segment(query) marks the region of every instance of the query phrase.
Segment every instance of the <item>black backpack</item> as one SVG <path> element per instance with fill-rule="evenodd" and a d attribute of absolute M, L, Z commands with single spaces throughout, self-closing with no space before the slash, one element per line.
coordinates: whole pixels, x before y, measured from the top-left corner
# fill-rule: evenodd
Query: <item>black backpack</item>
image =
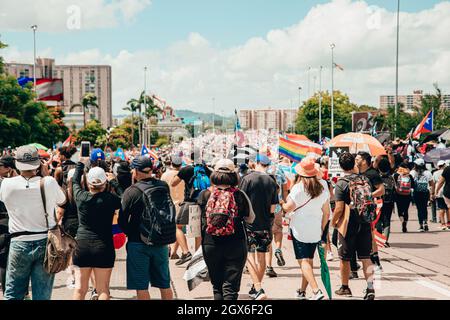
<path fill-rule="evenodd" d="M 390 203 L 394 202 L 394 197 L 396 184 L 394 178 L 390 175 L 381 175 L 381 178 L 383 182 L 385 190 L 385 193 L 383 197 L 383 201 L 386 203 Z"/>
<path fill-rule="evenodd" d="M 69 160 L 62 164 L 61 169 L 62 167 L 62 175 L 63 173 L 61 185 L 63 188 L 67 188 L 68 177 L 68 173 L 71 169 L 75 169 L 76 168 L 76 164 L 73 162 Z"/>
<path fill-rule="evenodd" d="M 140 226 L 139 227 L 141 240 L 147 245 L 152 246 L 156 246 L 172 244 L 176 241 L 176 225 L 175 220 L 176 214 L 176 210 L 170 195 L 170 191 L 167 185 L 155 185 L 153 181 L 148 182 L 141 182 L 135 185 L 143 194 L 144 209 L 142 213 Z"/>

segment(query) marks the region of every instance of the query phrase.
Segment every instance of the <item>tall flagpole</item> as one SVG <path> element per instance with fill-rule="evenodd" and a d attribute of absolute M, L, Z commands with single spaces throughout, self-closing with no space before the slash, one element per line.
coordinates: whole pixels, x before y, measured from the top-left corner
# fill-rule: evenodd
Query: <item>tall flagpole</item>
<path fill-rule="evenodd" d="M 319 141 L 322 141 L 322 104 L 321 99 L 322 81 L 322 71 L 323 67 L 321 66 L 320 65 L 319 76 Z"/>
<path fill-rule="evenodd" d="M 335 66 L 334 61 L 334 51 L 335 45 L 333 42 L 330 46 L 332 51 L 332 55 L 331 72 L 331 82 L 332 86 L 331 93 L 331 137 L 333 140 L 334 136 L 334 70 Z"/>
<path fill-rule="evenodd" d="M 34 25 L 30 27 L 33 31 L 33 53 L 33 75 L 34 89 L 35 95 L 37 91 L 36 88 L 36 35 L 37 25 Z"/>
<path fill-rule="evenodd" d="M 395 107 L 395 114 L 394 129 L 394 133 L 395 139 L 397 136 L 397 128 L 398 108 L 398 92 L 399 72 L 399 24 L 400 4 L 400 0 L 398 0 L 397 15 L 397 30 L 396 51 L 396 76 Z"/>
<path fill-rule="evenodd" d="M 146 107 L 147 106 L 146 103 L 147 103 L 146 98 L 146 80 L 147 68 L 145 65 L 144 70 L 144 120 L 143 137 L 143 141 L 146 146 L 148 146 L 147 142 L 148 138 L 147 126 Z"/>

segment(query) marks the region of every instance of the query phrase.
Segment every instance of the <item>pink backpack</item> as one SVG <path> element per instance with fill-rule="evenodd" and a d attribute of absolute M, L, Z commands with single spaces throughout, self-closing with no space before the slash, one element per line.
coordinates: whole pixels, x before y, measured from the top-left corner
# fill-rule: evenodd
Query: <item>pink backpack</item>
<path fill-rule="evenodd" d="M 214 188 L 208 201 L 206 207 L 206 232 L 211 235 L 220 237 L 233 235 L 235 231 L 234 219 L 237 215 L 237 207 L 234 194 L 238 189 L 231 188 L 223 190 L 223 189 Z"/>

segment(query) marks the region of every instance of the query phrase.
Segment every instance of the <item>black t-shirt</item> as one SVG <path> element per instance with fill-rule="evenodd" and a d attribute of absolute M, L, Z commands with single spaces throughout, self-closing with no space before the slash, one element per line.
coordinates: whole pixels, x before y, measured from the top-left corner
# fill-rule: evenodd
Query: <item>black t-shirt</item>
<path fill-rule="evenodd" d="M 123 232 L 128 236 L 128 240 L 132 242 L 142 242 L 139 229 L 144 208 L 143 192 L 138 188 L 134 185 L 126 189 L 122 196 L 122 210 L 120 214 L 118 219 L 119 225 Z M 148 178 L 137 183 L 145 183 L 154 186 L 166 186 L 169 193 L 169 187 L 166 182 L 152 178 Z"/>
<path fill-rule="evenodd" d="M 447 166 L 444 170 L 442 174 L 442 176 L 445 180 L 445 184 L 443 192 L 445 197 L 449 199 L 450 199 L 450 166 Z"/>
<path fill-rule="evenodd" d="M 241 179 L 240 189 L 247 194 L 252 204 L 253 210 L 255 214 L 255 219 L 252 225 L 248 225 L 249 229 L 253 231 L 261 231 L 265 230 L 269 231 L 272 229 L 271 222 L 274 216 L 271 212 L 271 206 L 279 203 L 279 199 L 277 189 L 278 186 L 275 179 L 271 176 L 265 173 L 253 171 Z"/>
<path fill-rule="evenodd" d="M 383 182 L 381 178 L 380 173 L 372 167 L 371 166 L 368 170 L 361 174 L 363 175 L 369 179 L 371 185 L 372 191 L 373 192 L 377 189 L 376 186 L 383 184 Z"/>
<path fill-rule="evenodd" d="M 205 190 L 200 193 L 199 198 L 197 202 L 201 208 L 202 222 L 202 244 L 207 245 L 223 244 L 237 241 L 241 241 L 246 239 L 245 230 L 245 223 L 243 219 L 249 216 L 249 207 L 248 202 L 242 192 L 238 191 L 234 194 L 237 207 L 238 207 L 238 216 L 234 219 L 235 231 L 234 235 L 223 237 L 217 237 L 209 235 L 206 231 L 206 206 L 211 194 L 210 190 Z"/>
<path fill-rule="evenodd" d="M 76 169 L 73 179 L 73 194 L 76 205 L 78 209 L 79 225 L 77 233 L 77 240 L 96 240 L 103 241 L 105 245 L 113 246 L 112 224 L 114 213 L 121 208 L 120 198 L 109 192 L 104 192 L 93 194 L 82 189 L 80 184 L 84 166 L 82 163 L 78 163 Z"/>
<path fill-rule="evenodd" d="M 180 169 L 177 175 L 179 178 L 185 182 L 184 201 L 187 202 L 194 202 L 194 199 L 191 199 L 191 193 L 193 186 L 193 182 L 192 178 L 194 175 L 194 166 L 190 165 L 189 165 Z M 206 174 L 208 177 L 211 175 L 211 171 L 208 167 L 204 166 Z"/>

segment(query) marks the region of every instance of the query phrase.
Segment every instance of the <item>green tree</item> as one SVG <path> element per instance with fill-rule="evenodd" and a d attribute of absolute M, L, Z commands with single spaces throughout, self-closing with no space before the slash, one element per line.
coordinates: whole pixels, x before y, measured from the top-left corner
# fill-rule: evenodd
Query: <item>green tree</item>
<path fill-rule="evenodd" d="M 106 135 L 107 131 L 103 128 L 98 120 L 90 120 L 83 129 L 80 129 L 76 135 L 76 140 L 78 144 L 82 142 L 83 141 L 87 141 L 91 142 L 91 145 L 96 145 L 97 137 L 101 137 Z"/>
<path fill-rule="evenodd" d="M 15 147 L 29 143 L 38 142 L 49 147 L 61 140 L 67 138 L 68 130 L 61 120 L 63 113 L 59 110 L 48 108 L 45 103 L 34 101 L 34 93 L 30 84 L 22 88 L 14 77 L 3 74 L 0 74 L 0 146 L 10 146 Z"/>
<path fill-rule="evenodd" d="M 169 144 L 170 142 L 170 141 L 169 137 L 165 136 L 161 136 L 163 137 L 158 138 L 155 144 L 158 148 Z"/>
<path fill-rule="evenodd" d="M 3 74 L 4 72 L 4 64 L 3 57 L 0 56 L 0 74 Z M 6 48 L 7 46 L 6 44 L 0 41 L 0 50 Z"/>
<path fill-rule="evenodd" d="M 295 133 L 307 135 L 310 139 L 318 141 L 319 135 L 319 95 L 318 93 L 303 103 L 297 115 Z M 351 132 L 352 128 L 352 119 L 351 112 L 360 110 L 358 106 L 350 101 L 349 97 L 339 91 L 334 91 L 334 130 L 335 136 L 347 132 Z M 327 92 L 322 92 L 322 136 L 331 137 L 331 95 Z"/>
<path fill-rule="evenodd" d="M 90 93 L 88 93 L 83 96 L 81 103 L 78 103 L 71 106 L 70 109 L 71 113 L 75 108 L 81 107 L 82 108 L 83 118 L 83 128 L 87 127 L 86 126 L 86 111 L 90 114 L 91 114 L 91 121 L 93 118 L 91 112 L 90 113 L 91 108 L 93 108 L 98 109 L 99 107 L 97 103 L 97 98 L 94 94 Z"/>
<path fill-rule="evenodd" d="M 131 122 L 132 126 L 131 127 L 132 131 L 131 135 L 132 139 L 132 144 L 134 147 L 135 143 L 135 136 L 134 132 L 135 128 L 134 124 L 135 122 L 135 118 L 134 116 L 137 111 L 139 111 L 140 107 L 139 108 L 139 103 L 136 99 L 132 99 L 127 102 L 127 107 L 124 107 L 123 110 L 132 112 L 131 113 Z M 140 114 L 139 117 L 140 119 Z"/>

